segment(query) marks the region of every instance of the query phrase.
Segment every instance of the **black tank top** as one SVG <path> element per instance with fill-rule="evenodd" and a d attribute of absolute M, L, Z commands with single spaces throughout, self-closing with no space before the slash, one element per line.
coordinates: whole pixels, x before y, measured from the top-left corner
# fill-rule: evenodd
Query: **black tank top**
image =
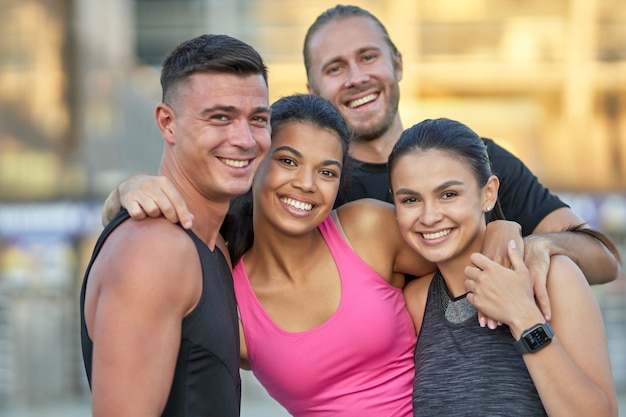
<path fill-rule="evenodd" d="M 441 275 L 438 271 L 430 284 L 422 327 L 419 335 L 415 353 L 416 370 L 413 393 L 414 417 L 450 416 L 531 417 L 547 416 L 533 382 L 522 358 L 513 345 L 514 340 L 507 326 L 501 326 L 494 330 L 479 327 L 476 310 L 464 296 L 452 299 Z"/>
<path fill-rule="evenodd" d="M 201 261 L 203 276 L 202 295 L 196 308 L 183 319 L 181 343 L 171 390 L 162 417 L 193 417 L 197 416 L 236 417 L 240 414 L 241 382 L 239 372 L 239 361 L 240 353 L 237 309 L 231 271 L 221 251 L 216 247 L 214 253 L 191 231 L 185 230 L 196 246 Z M 83 358 L 88 380 L 91 386 L 91 373 L 93 344 L 87 333 L 84 316 L 85 290 L 89 271 L 105 240 L 116 227 L 129 218 L 127 211 L 123 209 L 106 227 L 98 239 L 84 277 L 80 297 L 81 319 L 81 338 Z"/>

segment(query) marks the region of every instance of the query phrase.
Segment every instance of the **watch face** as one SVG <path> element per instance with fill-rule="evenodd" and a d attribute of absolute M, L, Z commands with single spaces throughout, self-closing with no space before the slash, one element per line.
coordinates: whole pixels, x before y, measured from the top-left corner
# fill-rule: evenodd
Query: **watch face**
<path fill-rule="evenodd" d="M 538 327 L 534 329 L 524 337 L 531 351 L 535 351 L 545 345 L 551 341 L 551 336 L 546 333 L 545 327 Z"/>

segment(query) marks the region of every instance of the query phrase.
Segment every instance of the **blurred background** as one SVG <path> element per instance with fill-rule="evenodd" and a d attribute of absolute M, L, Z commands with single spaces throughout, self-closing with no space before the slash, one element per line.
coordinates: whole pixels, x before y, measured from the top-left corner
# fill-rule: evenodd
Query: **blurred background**
<path fill-rule="evenodd" d="M 152 115 L 160 97 L 159 73 L 161 60 L 177 43 L 203 33 L 228 33 L 258 48 L 270 70 L 270 99 L 307 90 L 301 50 L 305 32 L 319 13 L 337 3 L 333 1 L 273 0 L 0 0 L 0 416 L 89 416 L 89 395 L 80 354 L 78 296 L 83 271 L 100 228 L 100 210 L 105 197 L 120 180 L 136 172 L 157 173 L 163 143 Z M 482 135 L 494 139 L 523 160 L 553 192 L 557 193 L 594 227 L 610 235 L 626 257 L 626 8 L 622 0 L 354 0 L 380 18 L 404 56 L 404 77 L 401 83 L 401 114 L 405 128 L 425 118 L 444 116 L 460 120 Z M 623 273 L 614 283 L 593 287 L 604 314 L 615 381 L 622 398 L 626 397 L 626 278 Z M 244 390 L 243 416 L 287 415 L 271 401 L 249 372 L 243 372 Z"/>

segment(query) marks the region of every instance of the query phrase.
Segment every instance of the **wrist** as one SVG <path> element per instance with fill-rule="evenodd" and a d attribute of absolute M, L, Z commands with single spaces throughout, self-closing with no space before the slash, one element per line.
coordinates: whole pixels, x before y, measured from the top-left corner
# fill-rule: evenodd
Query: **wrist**
<path fill-rule="evenodd" d="M 552 341 L 554 337 L 554 333 L 549 323 L 538 323 L 527 329 L 522 333 L 521 338 L 513 343 L 517 351 L 522 354 L 535 353 L 549 345 Z"/>
<path fill-rule="evenodd" d="M 513 337 L 516 341 L 520 339 L 524 331 L 539 323 L 545 323 L 546 321 L 544 317 L 537 307 L 532 312 L 518 317 L 509 324 L 509 329 Z"/>
<path fill-rule="evenodd" d="M 525 248 L 529 252 L 543 253 L 547 253 L 549 257 L 560 253 L 555 246 L 553 241 L 545 234 L 537 234 L 535 235 L 529 235 L 524 237 Z"/>

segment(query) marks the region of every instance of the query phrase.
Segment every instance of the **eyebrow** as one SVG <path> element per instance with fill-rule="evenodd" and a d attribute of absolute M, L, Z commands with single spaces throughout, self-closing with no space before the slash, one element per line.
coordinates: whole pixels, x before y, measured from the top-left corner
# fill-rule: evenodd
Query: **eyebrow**
<path fill-rule="evenodd" d="M 365 52 L 370 51 L 376 51 L 380 53 L 382 53 L 382 49 L 378 47 L 374 46 L 368 46 L 360 48 L 356 51 L 358 56 L 359 55 Z M 336 56 L 331 58 L 322 64 L 321 68 L 323 70 L 328 66 L 336 62 L 342 61 L 346 61 L 345 60 L 342 56 Z"/>
<path fill-rule="evenodd" d="M 229 105 L 222 105 L 218 104 L 211 107 L 205 108 L 202 112 L 202 114 L 209 114 L 215 112 L 220 112 L 218 111 L 229 113 L 235 113 L 239 111 L 237 107 Z M 265 113 L 270 113 L 270 108 L 267 106 L 259 106 L 253 109 L 252 114 Z"/>
<path fill-rule="evenodd" d="M 295 149 L 289 146 L 279 146 L 281 147 L 276 148 L 273 153 L 276 153 L 280 151 L 287 151 L 292 153 L 296 156 L 301 158 L 303 156 L 302 153 Z"/>
<path fill-rule="evenodd" d="M 445 182 L 438 186 L 432 191 L 436 192 L 440 192 L 452 186 L 463 185 L 464 183 L 458 180 L 451 180 Z M 420 195 L 420 193 L 408 188 L 400 188 L 393 194 L 398 195 Z"/>
<path fill-rule="evenodd" d="M 287 151 L 293 154 L 299 158 L 303 158 L 303 154 L 299 151 L 294 148 L 284 145 L 286 146 L 281 146 L 275 149 L 273 153 L 276 153 L 280 151 Z M 331 165 L 335 165 L 339 168 L 342 169 L 342 165 L 339 161 L 332 159 L 328 159 L 321 162 L 325 166 Z"/>

